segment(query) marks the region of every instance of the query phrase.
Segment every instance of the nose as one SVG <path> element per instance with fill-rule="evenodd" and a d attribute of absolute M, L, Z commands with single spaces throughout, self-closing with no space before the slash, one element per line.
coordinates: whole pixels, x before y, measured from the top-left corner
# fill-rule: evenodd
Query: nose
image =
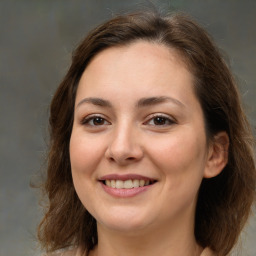
<path fill-rule="evenodd" d="M 131 127 L 117 127 L 117 128 L 111 135 L 105 154 L 106 157 L 109 161 L 114 162 L 120 165 L 124 166 L 138 161 L 142 159 L 143 157 L 143 149 L 141 144 L 139 141 L 139 134 Z"/>

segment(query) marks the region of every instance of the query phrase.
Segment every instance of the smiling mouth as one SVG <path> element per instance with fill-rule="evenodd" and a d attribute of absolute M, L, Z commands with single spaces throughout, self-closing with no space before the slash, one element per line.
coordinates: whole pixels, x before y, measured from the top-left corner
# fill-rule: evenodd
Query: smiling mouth
<path fill-rule="evenodd" d="M 129 189 L 143 187 L 151 185 L 155 183 L 157 181 L 155 180 L 149 180 L 137 179 L 131 180 L 133 179 L 125 180 L 116 180 L 110 179 L 112 180 L 102 180 L 101 182 L 108 187 L 112 188 L 121 189 Z"/>

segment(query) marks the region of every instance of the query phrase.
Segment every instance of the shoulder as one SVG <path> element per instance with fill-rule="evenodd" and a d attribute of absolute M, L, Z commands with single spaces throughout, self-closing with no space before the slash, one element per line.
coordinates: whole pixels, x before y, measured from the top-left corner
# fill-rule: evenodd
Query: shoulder
<path fill-rule="evenodd" d="M 201 254 L 200 256 L 215 256 L 215 255 L 212 250 L 208 249 L 210 248 L 205 248 Z"/>
<path fill-rule="evenodd" d="M 70 250 L 63 250 L 50 253 L 46 254 L 41 255 L 43 256 L 83 256 L 79 253 L 81 252 L 77 249 L 74 249 Z"/>

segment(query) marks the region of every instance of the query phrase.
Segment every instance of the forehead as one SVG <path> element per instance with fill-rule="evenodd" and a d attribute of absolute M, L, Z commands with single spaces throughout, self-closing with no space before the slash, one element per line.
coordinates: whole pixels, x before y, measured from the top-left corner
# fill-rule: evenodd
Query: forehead
<path fill-rule="evenodd" d="M 176 50 L 165 46 L 161 44 L 143 41 L 138 41 L 128 45 L 108 48 L 99 53 L 94 57 L 86 68 L 79 82 L 79 88 L 87 86 L 87 91 L 96 89 L 98 85 L 104 85 L 104 89 L 107 89 L 107 85 L 112 84 L 112 85 L 116 84 L 115 89 L 126 86 L 136 85 L 138 90 L 141 88 L 142 84 L 147 85 L 152 90 L 164 85 L 177 84 L 182 83 L 185 85 L 193 84 L 193 76 L 180 53 Z M 153 87 L 149 85 L 154 85 Z"/>
<path fill-rule="evenodd" d="M 80 80 L 76 96 L 76 107 L 82 103 L 92 103 L 91 99 L 97 99 L 108 103 L 107 105 L 114 109 L 115 113 L 132 113 L 142 100 L 156 98 L 160 99 L 167 98 L 182 104 L 172 104 L 172 110 L 177 109 L 180 113 L 184 110 L 184 115 L 198 118 L 202 113 L 202 109 L 194 91 L 194 79 L 193 75 L 189 70 L 183 60 L 177 52 L 162 45 L 146 42 L 138 42 L 124 47 L 114 47 L 106 49 L 95 56 L 85 70 Z M 98 100 L 96 105 L 100 105 Z M 177 107 L 183 105 L 183 107 Z"/>
<path fill-rule="evenodd" d="M 136 65 L 137 68 L 144 67 L 148 64 L 153 60 L 158 61 L 154 64 L 158 64 L 162 60 L 169 61 L 169 65 L 173 62 L 189 70 L 188 60 L 185 58 L 183 53 L 179 50 L 172 47 L 169 47 L 164 44 L 156 42 L 152 42 L 143 40 L 137 40 L 126 45 L 115 46 L 105 49 L 94 56 L 87 66 L 85 70 L 90 69 L 97 64 L 97 68 L 101 67 L 99 64 L 103 62 L 116 62 L 115 64 L 119 63 L 125 59 L 129 62 L 132 60 L 134 61 L 134 64 L 143 64 L 142 66 Z"/>
<path fill-rule="evenodd" d="M 160 96 L 168 96 L 190 105 L 197 100 L 195 98 L 192 73 L 188 70 L 187 66 L 180 55 L 176 50 L 160 44 L 143 41 L 138 41 L 126 46 L 118 47 L 112 47 L 102 51 L 93 58 L 85 70 L 79 82 L 76 98 L 76 102 L 80 101 L 85 97 L 95 97 L 106 98 L 117 101 L 121 104 L 123 102 L 128 103 L 141 98 Z"/>

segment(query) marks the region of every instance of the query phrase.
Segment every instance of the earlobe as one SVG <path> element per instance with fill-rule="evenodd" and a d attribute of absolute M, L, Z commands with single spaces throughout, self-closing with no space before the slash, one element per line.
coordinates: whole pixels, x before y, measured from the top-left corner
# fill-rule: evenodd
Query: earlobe
<path fill-rule="evenodd" d="M 206 166 L 204 173 L 204 178 L 211 178 L 217 176 L 223 170 L 226 165 L 228 161 L 229 138 L 229 137 L 226 132 L 222 131 L 215 135 L 209 147 L 209 151 Z"/>

